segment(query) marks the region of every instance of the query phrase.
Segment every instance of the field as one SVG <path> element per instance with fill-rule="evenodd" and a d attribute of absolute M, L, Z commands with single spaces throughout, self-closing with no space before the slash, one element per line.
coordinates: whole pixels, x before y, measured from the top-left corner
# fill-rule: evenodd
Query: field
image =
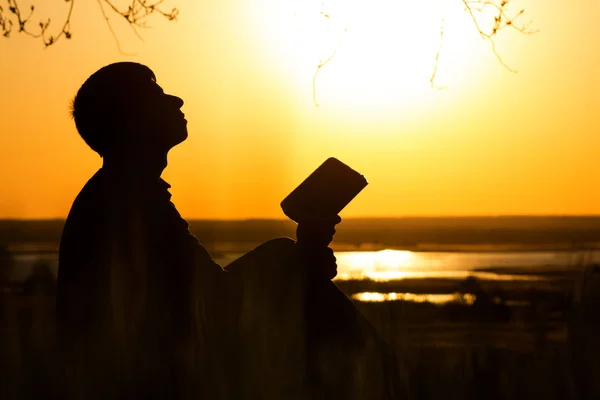
<path fill-rule="evenodd" d="M 455 301 L 443 304 L 419 303 L 410 301 L 354 302 L 359 309 L 393 347 L 397 356 L 399 374 L 409 399 L 600 399 L 600 326 L 596 319 L 600 309 L 600 303 L 591 283 L 594 279 L 593 269 L 583 264 L 560 269 L 532 271 L 547 277 L 545 284 L 533 285 L 521 282 L 461 281 L 449 279 L 414 279 L 391 282 L 355 281 L 338 281 L 338 287 L 349 296 L 362 292 L 439 293 L 454 294 Z M 592 248 L 600 241 L 600 217 L 587 217 L 568 221 L 560 218 L 522 219 L 462 219 L 422 220 L 382 221 L 378 220 L 346 221 L 347 226 L 340 225 L 338 246 L 345 248 L 374 248 L 383 247 L 433 249 L 525 249 L 538 248 L 562 250 Z M 60 373 L 56 366 L 59 355 L 55 344 L 54 289 L 52 279 L 40 272 L 35 282 L 19 288 L 6 286 L 1 298 L 0 377 L 0 399 L 48 398 L 60 391 Z M 191 221 L 191 230 L 207 243 L 230 243 L 220 248 L 241 250 L 263 240 L 278 236 L 293 236 L 293 225 L 283 221 L 255 221 L 202 223 Z M 18 251 L 31 247 L 52 249 L 60 236 L 61 221 L 39 221 L 22 223 L 7 221 L 0 223 L 0 237 L 5 247 Z M 527 273 L 531 271 L 505 269 L 504 273 Z M 475 294 L 475 302 L 468 297 Z"/>
<path fill-rule="evenodd" d="M 593 327 L 580 323 L 572 305 L 570 310 L 566 309 L 566 303 L 554 303 L 541 299 L 526 306 L 470 305 L 455 303 L 444 305 L 422 304 L 400 301 L 375 303 L 356 302 L 357 306 L 395 350 L 399 363 L 399 371 L 409 399 L 504 399 L 527 398 L 563 399 L 590 398 L 583 395 L 588 383 L 585 379 L 588 365 L 598 368 L 593 359 L 588 358 L 595 345 L 585 346 L 586 341 L 595 340 Z M 17 296 L 4 294 L 2 300 L 2 399 L 46 397 L 57 390 L 60 379 L 56 365 L 58 358 L 54 333 L 54 299 L 52 295 L 37 294 Z"/>

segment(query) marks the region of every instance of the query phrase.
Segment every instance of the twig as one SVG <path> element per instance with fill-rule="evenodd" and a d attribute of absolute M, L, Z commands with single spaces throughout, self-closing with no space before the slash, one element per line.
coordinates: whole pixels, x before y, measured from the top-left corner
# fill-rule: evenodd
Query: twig
<path fill-rule="evenodd" d="M 70 23 L 74 6 L 75 0 L 64 0 L 70 4 L 62 25 L 62 29 L 56 34 L 52 35 L 48 35 L 51 22 L 50 18 L 42 20 L 37 24 L 38 28 L 36 31 L 29 29 L 28 24 L 32 19 L 35 7 L 32 5 L 28 16 L 24 17 L 19 6 L 19 0 L 0 0 L 6 2 L 8 6 L 7 10 L 0 6 L 0 33 L 6 38 L 10 37 L 14 27 L 18 27 L 18 32 L 23 33 L 34 38 L 41 38 L 45 46 L 47 47 L 53 44 L 63 36 L 69 40 L 72 36 L 70 28 Z M 159 0 L 152 2 L 149 0 L 132 0 L 130 4 L 126 7 L 121 8 L 116 5 L 113 0 L 97 0 L 104 18 L 107 22 L 110 31 L 114 38 L 121 53 L 125 54 L 122 50 L 116 35 L 109 21 L 109 18 L 102 3 L 106 4 L 116 14 L 124 18 L 139 40 L 143 40 L 137 28 L 148 28 L 146 20 L 149 16 L 156 13 L 164 17 L 170 21 L 176 20 L 179 13 L 178 9 L 174 8 L 170 11 L 165 11 L 161 6 L 164 0 Z"/>
<path fill-rule="evenodd" d="M 441 52 L 443 42 L 444 30 L 444 23 L 445 21 L 443 17 L 442 17 L 440 25 L 440 31 L 438 48 L 436 54 L 435 61 L 431 77 L 430 78 L 430 82 L 431 88 L 442 89 L 446 89 L 446 87 L 440 87 L 435 85 L 435 80 L 439 63 L 439 60 Z"/>
<path fill-rule="evenodd" d="M 100 8 L 101 12 L 102 15 L 105 20 L 109 30 L 115 41 L 118 50 L 121 54 L 131 56 L 135 54 L 133 54 L 124 52 L 121 46 L 117 36 L 113 29 L 109 18 L 106 14 L 106 13 L 102 4 L 102 0 L 97 0 L 97 2 Z"/>
<path fill-rule="evenodd" d="M 337 47 L 336 48 L 328 58 L 324 61 L 320 61 L 319 65 L 318 65 L 312 80 L 313 92 L 313 101 L 316 107 L 319 107 L 319 105 L 316 98 L 316 80 L 319 73 L 321 69 L 325 66 L 334 58 L 342 44 L 342 40 L 341 38 L 339 43 Z M 345 30 L 344 28 L 344 33 L 348 32 L 347 31 L 347 27 Z"/>
<path fill-rule="evenodd" d="M 510 0 L 461 0 L 470 16 L 478 32 L 482 38 L 489 41 L 492 51 L 500 63 L 509 71 L 514 73 L 518 72 L 506 64 L 496 49 L 495 37 L 499 31 L 508 28 L 514 29 L 523 34 L 532 34 L 537 32 L 537 30 L 531 30 L 530 26 L 532 22 L 522 25 L 517 25 L 516 20 L 524 14 L 525 10 L 522 9 L 513 16 L 509 16 L 507 9 Z M 498 13 L 494 17 L 494 22 L 490 32 L 485 32 L 481 27 L 480 23 L 475 15 L 474 11 L 481 13 L 486 7 L 491 7 L 496 9 Z"/>

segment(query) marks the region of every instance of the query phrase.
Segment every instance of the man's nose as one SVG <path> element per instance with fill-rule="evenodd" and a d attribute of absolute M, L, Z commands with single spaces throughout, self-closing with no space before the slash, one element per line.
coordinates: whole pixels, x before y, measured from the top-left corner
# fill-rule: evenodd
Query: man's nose
<path fill-rule="evenodd" d="M 184 102 L 181 98 L 173 95 L 168 95 L 170 100 L 171 101 L 175 104 L 177 108 L 181 108 L 183 106 Z"/>

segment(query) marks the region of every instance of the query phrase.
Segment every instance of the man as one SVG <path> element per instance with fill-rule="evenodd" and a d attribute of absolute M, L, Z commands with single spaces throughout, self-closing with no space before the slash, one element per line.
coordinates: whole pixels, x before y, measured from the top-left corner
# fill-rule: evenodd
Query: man
<path fill-rule="evenodd" d="M 262 292 L 268 293 L 268 302 L 284 304 L 283 314 L 271 313 L 261 321 L 269 324 L 268 332 L 306 323 L 307 311 L 320 296 L 318 289 L 313 296 L 310 282 L 329 282 L 335 275 L 335 259 L 329 245 L 340 219 L 336 216 L 330 220 L 307 221 L 298 226 L 298 245 L 288 238 L 267 242 L 238 262 L 230 273 L 225 273 L 191 234 L 186 223 L 170 200 L 169 185 L 159 177 L 166 166 L 168 150 L 187 139 L 187 127 L 180 97 L 165 94 L 149 67 L 134 63 L 117 63 L 101 68 L 82 85 L 73 101 L 72 114 L 78 131 L 86 143 L 103 158 L 102 168 L 91 178 L 76 198 L 66 221 L 60 246 L 57 303 L 58 334 L 65 360 L 67 398 L 212 398 L 239 398 L 249 391 L 247 380 L 248 370 L 241 367 L 247 360 L 255 364 L 272 351 L 253 343 L 256 351 L 250 355 L 244 349 L 242 336 L 254 337 L 262 313 L 252 300 L 241 296 L 253 287 L 255 299 Z M 307 384 L 304 376 L 314 375 L 305 354 L 299 354 L 299 364 L 281 362 L 282 367 L 274 369 L 301 376 L 291 384 L 283 377 L 277 397 L 284 391 L 301 393 Z M 294 296 L 279 296 L 285 287 L 283 271 L 288 268 L 299 277 Z M 303 347 L 314 334 L 305 333 L 288 340 L 280 339 L 278 350 Z M 255 392 L 255 398 L 267 398 L 262 387 L 263 393 Z M 272 385 L 275 374 L 265 373 Z"/>

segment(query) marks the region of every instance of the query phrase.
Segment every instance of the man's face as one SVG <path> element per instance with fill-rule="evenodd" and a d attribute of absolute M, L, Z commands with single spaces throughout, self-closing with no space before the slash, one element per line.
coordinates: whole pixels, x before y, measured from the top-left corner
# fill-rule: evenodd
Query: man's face
<path fill-rule="evenodd" d="M 135 108 L 139 111 L 134 114 L 134 123 L 143 135 L 142 140 L 146 143 L 169 149 L 184 141 L 188 137 L 187 126 L 187 121 L 182 111 L 180 110 L 184 103 L 182 99 L 178 97 L 164 93 L 163 89 L 159 85 L 154 82 L 149 82 L 148 85 L 144 85 L 136 94 Z"/>

